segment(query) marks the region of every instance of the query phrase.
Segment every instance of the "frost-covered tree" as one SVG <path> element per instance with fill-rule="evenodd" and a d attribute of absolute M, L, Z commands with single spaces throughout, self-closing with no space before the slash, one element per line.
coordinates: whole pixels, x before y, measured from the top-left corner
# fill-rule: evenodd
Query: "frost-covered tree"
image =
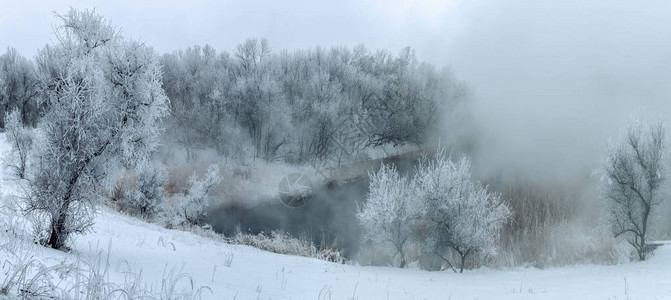
<path fill-rule="evenodd" d="M 510 208 L 502 200 L 498 194 L 492 193 L 472 178 L 470 160 L 465 157 L 455 163 L 440 150 L 436 155 L 435 159 L 421 162 L 412 179 L 402 178 L 394 167 L 383 166 L 378 173 L 371 174 L 371 183 L 369 195 L 357 216 L 362 227 L 364 239 L 379 243 L 391 243 L 400 258 L 402 268 L 405 264 L 404 246 L 411 241 L 440 257 L 452 270 L 462 272 L 467 258 L 476 253 L 487 255 L 496 255 L 498 248 L 498 238 L 501 227 L 511 216 Z M 452 263 L 448 255 L 449 251 L 453 251 L 459 256 L 459 264 Z"/>
<path fill-rule="evenodd" d="M 33 139 L 32 129 L 25 126 L 21 120 L 21 113 L 16 107 L 15 109 L 5 114 L 4 121 L 7 141 L 12 147 L 12 156 L 4 163 L 13 171 L 14 175 L 21 179 L 26 178 L 26 169 L 28 162 L 29 155 L 32 149 Z"/>
<path fill-rule="evenodd" d="M 189 178 L 189 183 L 190 185 L 185 195 L 180 195 L 178 199 L 178 205 L 179 213 L 186 223 L 197 224 L 202 221 L 206 214 L 210 204 L 210 200 L 208 194 L 211 188 L 220 182 L 221 178 L 220 179 L 219 168 L 215 165 L 208 167 L 205 177 L 199 180 L 195 174 Z"/>
<path fill-rule="evenodd" d="M 418 208 L 408 179 L 401 177 L 395 167 L 382 165 L 381 170 L 370 175 L 370 190 L 366 199 L 357 215 L 360 224 L 363 230 L 363 239 L 372 241 L 376 243 L 391 243 L 396 251 L 395 256 L 400 256 L 400 268 L 406 267 L 404 247 L 412 238 L 415 224 L 417 218 Z"/>
<path fill-rule="evenodd" d="M 434 160 L 422 163 L 418 168 L 415 180 L 415 193 L 422 204 L 422 220 L 426 221 L 428 235 L 423 243 L 428 249 L 440 257 L 456 272 L 456 266 L 463 272 L 465 261 L 468 256 L 477 252 L 482 254 L 493 255 L 497 254 L 499 230 L 512 214 L 509 207 L 501 200 L 500 196 L 489 191 L 478 182 L 472 179 L 470 162 L 469 158 L 463 158 L 455 163 L 440 150 Z M 458 266 L 451 262 L 444 252 L 451 249 L 459 256 L 460 261 Z"/>
<path fill-rule="evenodd" d="M 71 9 L 66 15 L 57 15 L 61 23 L 56 28 L 56 44 L 45 48 L 38 55 L 39 78 L 46 89 L 47 110 L 39 125 L 42 134 L 36 141 L 35 173 L 30 180 L 30 193 L 27 209 L 43 219 L 48 231 L 44 233 L 42 242 L 54 248 L 62 248 L 72 233 L 85 233 L 93 223 L 95 204 L 100 197 L 101 183 L 108 177 L 112 165 L 118 162 L 127 167 L 131 167 L 144 160 L 156 147 L 159 136 L 158 122 L 167 112 L 167 99 L 161 86 L 161 70 L 152 49 L 140 43 L 124 40 L 104 18 L 92 11 L 80 11 Z"/>
<path fill-rule="evenodd" d="M 262 40 L 254 39 L 248 39 L 242 44 L 238 45 L 234 54 L 236 58 L 240 61 L 240 65 L 243 73 L 254 72 L 258 70 L 261 66 L 265 59 L 267 59 L 271 52 L 271 50 L 267 40 L 263 39 Z"/>
<path fill-rule="evenodd" d="M 662 203 L 666 197 L 662 194 L 667 174 L 665 163 L 665 127 L 660 123 L 648 126 L 637 123 L 629 127 L 627 135 L 616 144 L 610 146 L 606 160 L 600 171 L 601 177 L 601 195 L 605 201 L 608 223 L 615 237 L 623 236 L 629 244 L 633 246 L 637 252 L 640 260 L 645 260 L 649 249 L 646 239 L 650 224 L 650 216 Z"/>
<path fill-rule="evenodd" d="M 19 109 L 21 122 L 34 127 L 43 108 L 39 103 L 42 88 L 36 74 L 33 62 L 20 55 L 15 48 L 8 48 L 6 52 L 0 56 L 0 116 L 8 113 L 15 109 Z M 4 123 L 0 122 L 0 128 L 4 128 Z"/>
<path fill-rule="evenodd" d="M 136 211 L 143 217 L 148 217 L 154 215 L 158 210 L 164 198 L 163 190 L 168 178 L 166 173 L 149 164 L 145 164 L 140 167 L 136 174 L 137 181 L 135 186 L 133 186 L 124 192 L 124 204 L 126 207 Z"/>
<path fill-rule="evenodd" d="M 241 44 L 234 53 L 237 60 L 236 81 L 231 93 L 231 98 L 234 115 L 234 119 L 238 120 L 248 132 L 255 149 L 255 156 L 270 161 L 276 160 L 284 156 L 283 149 L 289 142 L 290 134 L 293 130 L 290 118 L 290 110 L 281 88 L 278 78 L 277 64 L 270 60 L 270 48 L 265 40 L 248 39 L 245 43 Z"/>

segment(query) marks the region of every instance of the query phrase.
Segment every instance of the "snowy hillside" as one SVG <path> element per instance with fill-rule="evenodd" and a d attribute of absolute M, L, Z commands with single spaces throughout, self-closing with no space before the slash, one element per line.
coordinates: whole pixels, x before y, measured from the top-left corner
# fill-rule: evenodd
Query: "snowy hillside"
<path fill-rule="evenodd" d="M 74 249 L 83 256 L 93 258 L 111 243 L 111 262 L 114 266 L 125 260 L 137 272 L 141 270 L 146 282 L 160 282 L 164 268 L 181 268 L 201 285 L 209 286 L 213 293 L 203 292 L 203 299 L 456 299 L 518 299 L 522 298 L 553 299 L 633 299 L 671 299 L 671 246 L 661 247 L 649 261 L 612 266 L 577 266 L 545 270 L 527 269 L 505 270 L 480 270 L 459 274 L 393 268 L 365 267 L 335 264 L 313 259 L 274 254 L 243 246 L 229 245 L 183 232 L 167 230 L 106 211 L 100 215 L 96 233 L 78 238 Z M 112 277 L 122 278 L 121 269 L 113 268 Z M 59 256 L 53 251 L 44 249 L 44 256 Z"/>
<path fill-rule="evenodd" d="M 121 285 L 132 277 L 132 281 L 141 282 L 149 289 L 159 291 L 167 288 L 199 290 L 202 299 L 525 299 L 671 299 L 671 245 L 662 246 L 648 261 L 611 266 L 592 265 L 565 267 L 544 270 L 532 269 L 496 270 L 483 269 L 457 274 L 450 272 L 430 272 L 418 270 L 336 264 L 314 259 L 269 253 L 246 246 L 230 245 L 216 238 L 209 238 L 187 232 L 167 229 L 105 209 L 100 212 L 93 233 L 76 237 L 70 253 L 34 245 L 23 230 L 26 221 L 9 210 L 18 190 L 15 182 L 9 179 L 6 170 L 2 175 L 3 225 L 1 258 L 3 262 L 0 281 L 5 285 L 18 277 L 10 271 L 17 262 L 31 259 L 43 264 L 44 267 L 83 262 L 93 269 L 101 270 L 105 280 Z M 65 287 L 77 285 L 68 279 L 51 278 L 52 283 Z M 2 157 L 6 157 L 8 148 L 4 142 L 4 136 L 0 136 Z M 28 270 L 27 279 L 36 277 L 36 269 Z"/>
<path fill-rule="evenodd" d="M 335 264 L 313 259 L 269 253 L 245 246 L 230 245 L 184 232 L 168 230 L 110 212 L 104 212 L 99 217 L 95 233 L 77 239 L 73 251 L 92 260 L 111 244 L 111 280 L 122 280 L 127 261 L 135 273 L 141 271 L 145 282 L 159 284 L 165 269 L 177 268 L 192 276 L 198 284 L 209 287 L 213 292 L 203 291 L 203 299 L 438 299 L 518 299 L 522 298 L 547 299 L 627 299 L 671 299 L 671 246 L 661 247 L 649 261 L 612 266 L 580 266 L 551 269 L 480 270 L 459 274 L 393 268 L 365 267 Z M 57 251 L 38 247 L 39 256 L 57 258 L 64 255 Z M 73 260 L 76 254 L 69 254 Z"/>

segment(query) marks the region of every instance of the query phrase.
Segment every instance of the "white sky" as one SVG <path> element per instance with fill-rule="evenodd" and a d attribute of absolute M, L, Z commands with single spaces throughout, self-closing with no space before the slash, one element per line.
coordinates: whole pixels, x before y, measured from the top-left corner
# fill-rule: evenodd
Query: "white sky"
<path fill-rule="evenodd" d="M 364 44 L 373 49 L 384 48 L 396 53 L 404 46 L 412 46 L 420 59 L 439 65 L 449 65 L 474 91 L 473 113 L 481 128 L 483 159 L 496 168 L 520 168 L 548 174 L 571 174 L 574 170 L 596 166 L 608 135 L 619 132 L 628 119 L 654 116 L 669 121 L 671 111 L 671 1 L 579 0 L 449 0 L 445 1 L 379 0 L 306 1 L 160 0 L 68 1 L 0 0 L 0 50 L 12 45 L 29 58 L 50 41 L 53 11 L 65 12 L 69 8 L 95 8 L 123 31 L 124 36 L 142 39 L 161 53 L 207 43 L 219 50 L 230 50 L 249 37 L 267 38 L 272 48 L 281 49 Z"/>
<path fill-rule="evenodd" d="M 452 1 L 375 0 L 311 1 L 291 0 L 287 1 L 225 0 L 125 0 L 103 1 L 59 0 L 50 1 L 20 0 L 0 0 L 0 49 L 11 46 L 28 56 L 34 55 L 51 37 L 51 25 L 54 21 L 53 12 L 66 12 L 70 6 L 76 8 L 96 8 L 97 12 L 105 16 L 127 36 L 140 39 L 155 47 L 160 53 L 199 44 L 210 44 L 219 50 L 230 50 L 249 37 L 267 38 L 273 48 L 282 49 L 321 46 L 366 44 L 373 48 L 387 48 L 395 52 L 406 46 L 422 44 L 433 36 L 442 35 L 445 17 L 452 6 Z"/>

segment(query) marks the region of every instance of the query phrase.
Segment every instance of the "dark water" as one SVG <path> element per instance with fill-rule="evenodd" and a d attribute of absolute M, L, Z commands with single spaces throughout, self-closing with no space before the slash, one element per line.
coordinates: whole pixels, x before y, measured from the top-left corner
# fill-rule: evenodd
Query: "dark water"
<path fill-rule="evenodd" d="M 216 232 L 222 233 L 227 236 L 234 234 L 237 226 L 244 232 L 253 234 L 264 233 L 280 229 L 296 237 L 308 237 L 319 247 L 324 241 L 326 245 L 334 244 L 339 248 L 344 250 L 346 258 L 357 254 L 359 243 L 360 231 L 356 215 L 357 207 L 365 198 L 368 191 L 368 179 L 366 176 L 346 184 L 315 187 L 315 192 L 310 202 L 303 206 L 295 208 L 289 207 L 280 202 L 279 198 L 270 200 L 265 204 L 247 208 L 238 206 L 220 206 L 209 213 L 211 224 Z"/>
<path fill-rule="evenodd" d="M 216 232 L 229 236 L 234 234 L 238 225 L 244 233 L 258 234 L 262 232 L 268 233 L 274 230 L 282 230 L 289 233 L 295 237 L 308 237 L 318 246 L 322 245 L 324 241 L 327 246 L 334 244 L 345 252 L 345 257 L 352 258 L 358 253 L 360 242 L 360 229 L 356 215 L 357 209 L 365 200 L 369 187 L 369 179 L 367 175 L 362 175 L 342 184 L 322 185 L 314 187 L 315 192 L 310 202 L 303 206 L 295 208 L 287 206 L 280 202 L 279 197 L 267 201 L 263 204 L 254 207 L 228 206 L 222 206 L 210 211 L 208 221 L 213 227 Z M 380 160 L 369 162 L 368 166 L 378 166 L 382 163 L 395 165 L 402 175 L 411 175 L 421 154 L 420 150 L 412 153 L 390 157 Z"/>

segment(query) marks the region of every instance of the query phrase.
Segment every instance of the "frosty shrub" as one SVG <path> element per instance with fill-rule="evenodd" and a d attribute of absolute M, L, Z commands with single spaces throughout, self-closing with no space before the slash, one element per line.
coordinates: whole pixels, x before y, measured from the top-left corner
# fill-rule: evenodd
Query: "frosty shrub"
<path fill-rule="evenodd" d="M 33 137 L 31 129 L 27 127 L 25 127 L 21 120 L 21 114 L 17 108 L 5 114 L 4 118 L 7 142 L 12 146 L 12 157 L 6 160 L 5 163 L 12 171 L 15 176 L 21 179 L 26 178 L 26 168 L 28 164 L 29 155 L 32 149 Z"/>
<path fill-rule="evenodd" d="M 418 169 L 415 179 L 415 193 L 420 199 L 422 207 L 422 219 L 427 227 L 427 233 L 424 245 L 428 249 L 440 257 L 456 272 L 457 266 L 462 273 L 466 258 L 473 254 L 493 255 L 497 254 L 499 230 L 511 215 L 510 209 L 501 199 L 499 195 L 490 192 L 478 182 L 472 179 L 470 162 L 469 158 L 463 158 L 455 163 L 440 150 L 432 161 L 422 162 Z M 460 259 L 459 265 L 454 264 L 444 253 L 449 250 L 454 251 Z"/>
<path fill-rule="evenodd" d="M 167 181 L 167 177 L 166 172 L 164 172 L 151 165 L 145 165 L 139 169 L 136 175 L 137 179 L 137 182 L 135 186 L 128 186 L 126 191 L 124 191 L 125 200 L 124 204 L 126 208 L 130 209 L 144 217 L 151 217 L 157 212 L 163 200 L 163 188 Z"/>
<path fill-rule="evenodd" d="M 365 202 L 356 216 L 363 230 L 362 237 L 364 241 L 371 241 L 375 243 L 391 243 L 395 251 L 394 258 L 399 255 L 399 267 L 404 268 L 406 263 L 404 248 L 407 242 L 411 240 L 419 210 L 409 182 L 406 178 L 401 177 L 395 167 L 382 165 L 381 170 L 370 175 L 370 191 Z"/>
<path fill-rule="evenodd" d="M 628 243 L 634 247 L 640 260 L 645 260 L 647 254 L 650 250 L 646 240 L 650 224 L 650 217 L 652 212 L 657 210 L 666 198 L 663 191 L 666 178 L 665 155 L 665 129 L 661 123 L 646 127 L 638 123 L 628 127 L 628 134 L 621 140 L 609 148 L 606 160 L 600 171 L 601 177 L 601 194 L 605 202 L 607 214 L 607 222 L 612 232 L 616 237 L 621 236 L 625 238 Z"/>
<path fill-rule="evenodd" d="M 209 200 L 208 193 L 210 189 L 220 181 L 219 168 L 215 165 L 208 167 L 205 177 L 199 180 L 195 174 L 189 178 L 190 186 L 187 191 L 186 194 L 178 196 L 178 207 L 179 213 L 183 219 L 186 222 L 194 225 L 200 223 L 205 216 L 209 207 Z"/>

